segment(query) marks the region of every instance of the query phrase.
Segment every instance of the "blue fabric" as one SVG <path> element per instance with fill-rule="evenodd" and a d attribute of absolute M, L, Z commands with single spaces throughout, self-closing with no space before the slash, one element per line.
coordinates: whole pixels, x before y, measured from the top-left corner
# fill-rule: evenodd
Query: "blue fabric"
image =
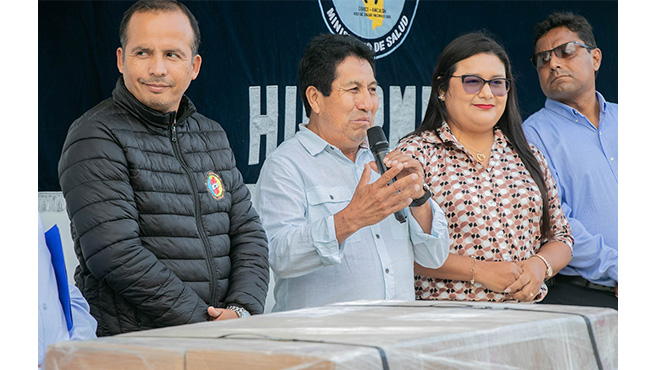
<path fill-rule="evenodd" d="M 260 215 L 269 240 L 269 260 L 276 279 L 274 312 L 355 300 L 414 300 L 414 261 L 428 268 L 439 268 L 448 256 L 449 244 L 447 224 L 442 210 L 430 199 L 433 215 L 431 234 L 425 234 L 410 212 L 406 223 L 399 223 L 392 214 L 377 224 L 361 228 L 338 245 L 333 216 L 349 204 L 366 164 L 375 159 L 367 148 L 360 148 L 354 163 L 337 148 L 329 144 L 302 124 L 296 135 L 279 146 L 266 160 L 254 193 L 254 203 Z M 379 178 L 378 173 L 372 172 L 370 183 Z"/>
<path fill-rule="evenodd" d="M 45 240 L 51 256 L 52 265 L 54 269 L 59 294 L 59 298 L 66 320 L 69 332 L 73 326 L 73 320 L 71 312 L 70 294 L 68 287 L 68 279 L 65 264 L 61 239 L 58 227 L 55 225 L 45 233 Z"/>
<path fill-rule="evenodd" d="M 97 323 L 89 312 L 89 306 L 77 287 L 68 284 L 65 277 L 61 286 L 57 278 L 52 255 L 47 245 L 45 233 L 40 216 L 38 222 L 38 364 L 41 365 L 45 359 L 46 352 L 49 345 L 68 340 L 83 340 L 96 338 Z M 61 290 L 66 290 L 69 301 L 68 305 L 71 318 L 72 328 L 68 325 L 60 299 Z M 59 233 L 57 229 L 51 229 L 50 237 L 56 236 L 58 240 Z M 65 269 L 62 253 L 61 266 Z M 62 251 L 61 244 L 58 249 Z"/>
<path fill-rule="evenodd" d="M 614 287 L 618 279 L 618 104 L 606 102 L 601 94 L 597 93 L 597 98 L 600 108 L 600 113 L 598 129 L 584 116 L 572 107 L 550 99 L 546 100 L 545 107 L 532 115 L 525 121 L 523 128 L 528 141 L 538 147 L 547 160 L 553 176 L 557 183 L 563 210 L 569 220 L 574 240 L 573 257 L 569 265 L 559 273 L 571 276 L 578 275 L 594 283 Z"/>

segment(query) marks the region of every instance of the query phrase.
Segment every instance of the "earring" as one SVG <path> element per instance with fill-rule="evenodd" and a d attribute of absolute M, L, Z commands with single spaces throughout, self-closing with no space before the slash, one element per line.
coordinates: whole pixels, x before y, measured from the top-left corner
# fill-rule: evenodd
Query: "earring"
<path fill-rule="evenodd" d="M 441 100 L 444 101 L 445 99 L 445 98 L 444 94 L 441 94 L 437 97 Z"/>

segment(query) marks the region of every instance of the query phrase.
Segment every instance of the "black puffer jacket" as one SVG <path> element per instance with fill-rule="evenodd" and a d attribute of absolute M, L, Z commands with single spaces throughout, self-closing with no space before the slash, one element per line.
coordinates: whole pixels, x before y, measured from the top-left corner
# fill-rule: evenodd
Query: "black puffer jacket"
<path fill-rule="evenodd" d="M 238 170 L 225 133 L 219 124 L 196 112 L 194 105 L 184 96 L 178 113 L 161 114 L 143 105 L 130 94 L 120 78 L 111 98 L 100 103 L 74 122 L 69 129 L 59 164 L 59 178 L 69 215 L 75 251 L 80 263 L 75 274 L 76 283 L 91 306 L 91 312 L 98 322 L 97 334 L 101 336 L 159 327 L 185 324 L 207 320 L 207 306 L 223 307 L 233 304 L 243 307 L 253 314 L 262 313 L 269 280 L 267 240 L 258 215 L 252 207 L 249 193 Z"/>

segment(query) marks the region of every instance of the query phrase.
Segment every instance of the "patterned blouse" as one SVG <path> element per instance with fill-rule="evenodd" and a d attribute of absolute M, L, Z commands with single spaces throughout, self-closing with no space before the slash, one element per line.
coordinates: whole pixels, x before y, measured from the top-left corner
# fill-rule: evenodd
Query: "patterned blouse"
<path fill-rule="evenodd" d="M 402 140 L 397 149 L 419 160 L 424 168 L 425 182 L 430 186 L 434 199 L 445 212 L 450 232 L 450 253 L 473 257 L 482 261 L 519 261 L 527 259 L 538 251 L 547 240 L 541 240 L 542 198 L 538 187 L 519 157 L 500 130 L 495 128 L 495 137 L 488 166 L 484 168 L 457 140 L 445 123 L 435 132 L 424 131 L 421 135 L 409 136 Z M 516 302 L 510 295 L 489 290 L 476 282 L 472 285 L 470 281 L 458 281 L 415 275 L 415 299 L 431 299 L 473 301 Z M 549 241 L 562 241 L 571 248 L 573 244 L 569 224 L 561 208 L 555 183 L 549 171 L 545 160 L 536 147 L 530 146 L 545 176 L 549 199 L 549 211 L 553 235 Z M 548 290 L 544 283 L 535 301 L 543 300 Z"/>

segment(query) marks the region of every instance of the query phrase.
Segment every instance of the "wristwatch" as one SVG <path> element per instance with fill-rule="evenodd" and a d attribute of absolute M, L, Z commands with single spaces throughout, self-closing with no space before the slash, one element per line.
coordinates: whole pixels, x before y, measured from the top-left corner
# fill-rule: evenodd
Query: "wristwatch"
<path fill-rule="evenodd" d="M 432 195 L 430 188 L 427 184 L 423 183 L 423 188 L 425 192 L 420 198 L 415 199 L 411 202 L 409 206 L 412 207 L 418 207 L 423 205 Z"/>
<path fill-rule="evenodd" d="M 251 315 L 247 310 L 242 307 L 234 305 L 230 305 L 225 308 L 236 312 L 239 318 L 241 318 L 251 316 Z"/>

